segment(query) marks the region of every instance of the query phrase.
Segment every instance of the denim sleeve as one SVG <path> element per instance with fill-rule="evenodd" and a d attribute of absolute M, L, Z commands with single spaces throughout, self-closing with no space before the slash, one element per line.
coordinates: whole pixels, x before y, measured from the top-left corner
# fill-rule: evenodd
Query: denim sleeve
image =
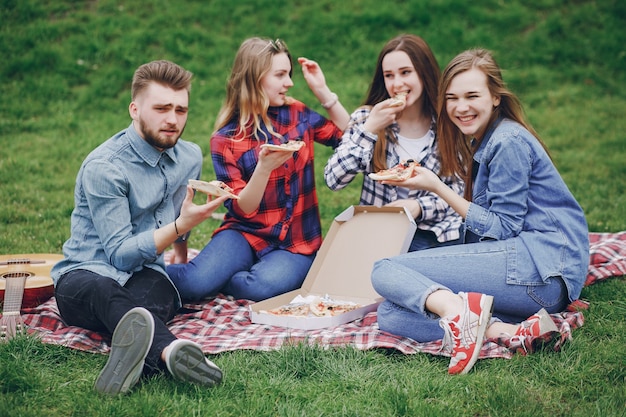
<path fill-rule="evenodd" d="M 129 200 L 129 182 L 125 175 L 114 165 L 102 160 L 96 160 L 85 165 L 83 175 L 83 185 L 87 203 L 95 229 L 109 262 L 117 269 L 123 271 L 132 271 L 145 264 L 147 260 L 157 259 L 156 248 L 153 235 L 154 229 L 133 233 L 133 222 Z"/>
<path fill-rule="evenodd" d="M 528 208 L 528 198 L 531 170 L 531 150 L 526 143 L 512 136 L 508 136 L 502 140 L 498 140 L 485 152 L 485 156 L 480 162 L 480 166 L 477 177 L 474 183 L 473 202 L 470 206 L 466 218 L 466 227 L 472 232 L 482 237 L 504 240 L 520 234 Z"/>
<path fill-rule="evenodd" d="M 363 129 L 363 125 L 370 111 L 359 109 L 352 114 L 348 127 L 344 133 L 341 142 L 327 162 L 324 171 L 324 176 L 327 186 L 333 190 L 338 190 L 343 188 L 349 184 L 359 173 L 366 172 L 372 159 L 374 145 L 377 139 L 375 134 L 368 132 Z"/>

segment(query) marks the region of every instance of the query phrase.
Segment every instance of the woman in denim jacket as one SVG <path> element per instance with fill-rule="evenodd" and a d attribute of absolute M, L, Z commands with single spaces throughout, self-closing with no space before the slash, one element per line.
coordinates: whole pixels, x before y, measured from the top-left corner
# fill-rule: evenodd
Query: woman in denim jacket
<path fill-rule="evenodd" d="M 449 374 L 467 373 L 476 361 L 484 338 L 503 338 L 511 347 L 532 350 L 537 343 L 558 330 L 548 314 L 559 312 L 579 297 L 586 276 L 589 259 L 588 229 L 583 211 L 558 173 L 543 143 L 524 118 L 520 102 L 506 87 L 498 66 L 488 51 L 479 49 L 463 52 L 453 59 L 444 71 L 439 89 L 438 134 L 444 175 L 456 174 L 465 179 L 465 196 L 461 197 L 443 183 L 436 174 L 420 166 L 412 178 L 395 184 L 414 189 L 424 189 L 438 194 L 464 218 L 464 244 L 409 253 L 376 262 L 372 275 L 373 287 L 386 299 L 378 309 L 379 326 L 383 330 L 423 342 L 443 339 L 443 348 L 451 356 Z"/>

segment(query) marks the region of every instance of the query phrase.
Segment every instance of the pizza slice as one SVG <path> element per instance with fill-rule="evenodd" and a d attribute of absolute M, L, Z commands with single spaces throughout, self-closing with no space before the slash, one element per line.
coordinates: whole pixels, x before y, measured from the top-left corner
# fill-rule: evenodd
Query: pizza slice
<path fill-rule="evenodd" d="M 267 310 L 261 310 L 260 313 L 269 314 L 280 316 L 286 316 L 305 317 L 309 315 L 310 309 L 309 303 L 303 302 L 297 302 L 284 305 Z"/>
<path fill-rule="evenodd" d="M 214 180 L 209 182 L 200 180 L 189 179 L 188 182 L 191 187 L 195 190 L 200 191 L 208 195 L 217 196 L 227 196 L 233 199 L 239 199 L 239 196 L 233 193 L 233 189 L 223 182 L 222 181 Z"/>
<path fill-rule="evenodd" d="M 266 148 L 273 151 L 281 151 L 292 152 L 299 151 L 305 144 L 305 142 L 300 140 L 289 140 L 288 142 L 284 143 L 278 145 L 274 144 L 265 143 L 261 145 L 261 148 Z"/>
<path fill-rule="evenodd" d="M 416 167 L 420 165 L 413 160 L 401 161 L 398 165 L 391 168 L 368 174 L 369 178 L 379 181 L 389 180 L 392 181 L 402 181 L 407 179 L 411 177 L 414 171 L 415 166 Z"/>
<path fill-rule="evenodd" d="M 310 304 L 310 310 L 315 316 L 320 317 L 327 317 L 336 316 L 356 309 L 360 307 L 360 305 L 352 302 L 337 301 L 320 297 L 316 297 Z"/>
<path fill-rule="evenodd" d="M 406 103 L 406 100 L 407 92 L 399 92 L 401 93 L 397 93 L 392 99 L 391 97 L 388 107 L 399 107 Z"/>

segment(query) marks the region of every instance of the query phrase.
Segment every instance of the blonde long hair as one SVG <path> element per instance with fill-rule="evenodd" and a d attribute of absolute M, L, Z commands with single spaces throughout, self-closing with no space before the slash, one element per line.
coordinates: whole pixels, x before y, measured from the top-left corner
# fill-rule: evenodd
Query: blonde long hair
<path fill-rule="evenodd" d="M 268 116 L 269 99 L 261 86 L 262 79 L 271 69 L 273 56 L 282 53 L 286 53 L 293 67 L 292 57 L 285 43 L 279 39 L 273 40 L 265 38 L 254 37 L 246 40 L 242 43 L 236 55 L 226 89 L 226 99 L 218 114 L 215 124 L 215 132 L 228 124 L 235 118 L 238 122 L 238 126 L 232 138 L 236 140 L 242 140 L 245 136 L 247 131 L 252 128 L 254 137 L 258 140 L 268 140 L 267 134 L 263 130 L 264 126 L 271 135 L 279 136 L 273 129 Z M 288 75 L 292 76 L 292 69 Z"/>
<path fill-rule="evenodd" d="M 472 193 L 472 172 L 473 154 L 483 138 L 478 138 L 472 147 L 471 140 L 476 138 L 466 137 L 451 120 L 447 112 L 445 96 L 450 84 L 455 77 L 460 74 L 474 68 L 478 69 L 486 75 L 488 88 L 492 96 L 501 98 L 498 106 L 494 108 L 490 118 L 489 125 L 493 124 L 499 118 L 508 118 L 520 124 L 530 132 L 539 142 L 547 152 L 547 148 L 530 124 L 526 121 L 522 105 L 518 98 L 508 89 L 503 79 L 501 70 L 489 50 L 477 48 L 465 51 L 454 57 L 443 71 L 438 93 L 438 113 L 437 134 L 441 159 L 441 174 L 446 176 L 459 175 L 465 182 L 465 198 L 471 201 Z"/>

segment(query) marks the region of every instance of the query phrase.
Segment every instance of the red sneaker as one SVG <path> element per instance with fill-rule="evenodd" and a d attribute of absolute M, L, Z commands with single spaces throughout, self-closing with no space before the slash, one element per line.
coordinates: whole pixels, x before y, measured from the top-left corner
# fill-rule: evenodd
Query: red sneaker
<path fill-rule="evenodd" d="M 440 319 L 440 325 L 444 330 L 444 336 L 443 343 L 444 349 L 451 351 L 451 359 L 448 370 L 449 374 L 464 374 L 470 371 L 477 360 L 483 343 L 485 332 L 487 328 L 491 317 L 493 306 L 493 297 L 484 294 L 459 292 L 465 303 L 465 308 L 463 313 L 451 319 L 444 318 Z"/>
<path fill-rule="evenodd" d="M 556 341 L 555 333 L 559 333 L 557 326 L 545 309 L 542 309 L 521 323 L 515 334 L 508 339 L 505 343 L 509 348 L 521 354 L 525 355 L 533 352 L 551 343 Z"/>

